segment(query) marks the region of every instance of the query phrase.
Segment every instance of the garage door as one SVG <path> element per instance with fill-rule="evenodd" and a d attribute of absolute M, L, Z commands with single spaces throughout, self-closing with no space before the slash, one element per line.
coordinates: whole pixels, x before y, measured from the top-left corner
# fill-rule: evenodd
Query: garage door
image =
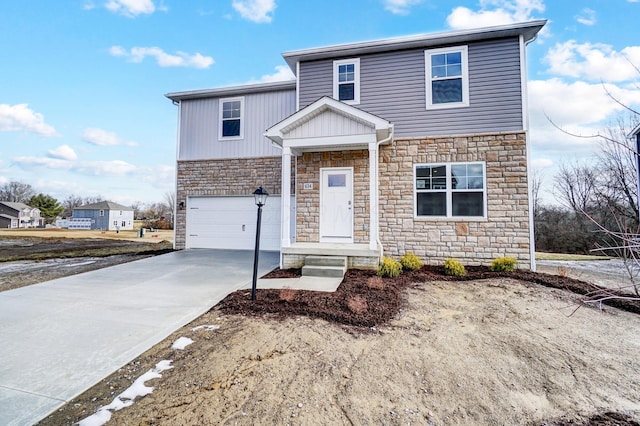
<path fill-rule="evenodd" d="M 253 195 L 249 197 L 190 197 L 187 199 L 186 248 L 242 249 L 253 250 L 255 246 L 257 211 Z M 260 249 L 277 251 L 280 247 L 280 196 L 270 196 L 262 210 Z"/>

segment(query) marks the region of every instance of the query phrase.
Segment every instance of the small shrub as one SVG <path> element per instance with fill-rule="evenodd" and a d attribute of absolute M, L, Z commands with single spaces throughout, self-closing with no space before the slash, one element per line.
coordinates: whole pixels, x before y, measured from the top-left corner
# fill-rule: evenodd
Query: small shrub
<path fill-rule="evenodd" d="M 356 314 L 364 314 L 368 308 L 366 299 L 360 295 L 354 295 L 356 296 L 349 297 L 347 302 L 348 308 L 350 311 Z"/>
<path fill-rule="evenodd" d="M 463 276 L 467 274 L 465 268 L 458 260 L 449 258 L 445 260 L 444 269 L 446 275 L 457 276 Z"/>
<path fill-rule="evenodd" d="M 290 288 L 285 287 L 280 290 L 279 295 L 280 300 L 287 301 L 285 302 L 290 302 L 295 299 L 297 292 L 297 290 Z"/>
<path fill-rule="evenodd" d="M 378 276 L 385 277 L 395 277 L 399 276 L 402 270 L 402 264 L 396 260 L 388 257 L 383 257 L 383 258 L 378 268 Z"/>
<path fill-rule="evenodd" d="M 412 270 L 412 271 L 420 269 L 423 265 L 423 263 L 419 257 L 412 253 L 410 251 L 400 258 L 400 262 L 404 270 Z"/>
<path fill-rule="evenodd" d="M 367 287 L 368 287 L 375 290 L 384 290 L 385 285 L 383 280 L 380 276 L 377 276 L 373 277 L 369 277 L 367 281 Z"/>
<path fill-rule="evenodd" d="M 491 265 L 490 270 L 496 272 L 509 272 L 514 270 L 518 261 L 512 257 L 501 257 L 493 260 Z"/>

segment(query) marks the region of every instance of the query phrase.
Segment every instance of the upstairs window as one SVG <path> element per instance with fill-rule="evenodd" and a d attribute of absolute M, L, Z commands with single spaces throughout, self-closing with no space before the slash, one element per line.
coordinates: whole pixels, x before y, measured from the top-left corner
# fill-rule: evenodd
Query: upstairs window
<path fill-rule="evenodd" d="M 468 72 L 467 46 L 449 48 L 435 49 L 425 51 L 426 76 L 426 87 L 427 109 L 462 107 L 469 105 Z"/>
<path fill-rule="evenodd" d="M 350 59 L 334 61 L 334 80 L 333 95 L 334 99 L 350 104 L 360 104 L 360 62 L 358 57 L 354 59 Z"/>
<path fill-rule="evenodd" d="M 482 218 L 486 217 L 486 200 L 485 163 L 481 162 L 469 163 L 426 164 L 415 166 L 415 211 L 417 217 L 475 217 Z"/>
<path fill-rule="evenodd" d="M 99 216 L 104 216 L 104 210 L 100 210 L 99 212 Z"/>
<path fill-rule="evenodd" d="M 244 98 L 229 98 L 225 99 L 220 99 L 219 109 L 220 111 L 219 136 L 220 139 L 239 139 L 243 137 L 243 108 Z"/>

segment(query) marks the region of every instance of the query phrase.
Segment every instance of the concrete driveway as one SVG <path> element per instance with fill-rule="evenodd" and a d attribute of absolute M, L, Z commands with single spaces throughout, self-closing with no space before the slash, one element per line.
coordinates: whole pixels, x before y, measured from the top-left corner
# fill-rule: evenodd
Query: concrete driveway
<path fill-rule="evenodd" d="M 205 312 L 228 294 L 248 284 L 252 280 L 253 251 L 229 251 L 201 249 L 175 252 L 0 293 L 0 425 L 31 425 L 154 345 L 179 328 Z M 278 252 L 261 252 L 259 274 L 265 273 L 278 265 Z"/>

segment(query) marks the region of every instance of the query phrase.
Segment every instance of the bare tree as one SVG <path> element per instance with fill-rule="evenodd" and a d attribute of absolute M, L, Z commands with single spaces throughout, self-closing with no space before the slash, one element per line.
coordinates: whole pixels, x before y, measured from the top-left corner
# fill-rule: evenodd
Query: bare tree
<path fill-rule="evenodd" d="M 37 194 L 31 185 L 16 181 L 12 181 L 5 184 L 0 187 L 0 201 L 13 202 L 28 203 L 29 199 Z"/>

